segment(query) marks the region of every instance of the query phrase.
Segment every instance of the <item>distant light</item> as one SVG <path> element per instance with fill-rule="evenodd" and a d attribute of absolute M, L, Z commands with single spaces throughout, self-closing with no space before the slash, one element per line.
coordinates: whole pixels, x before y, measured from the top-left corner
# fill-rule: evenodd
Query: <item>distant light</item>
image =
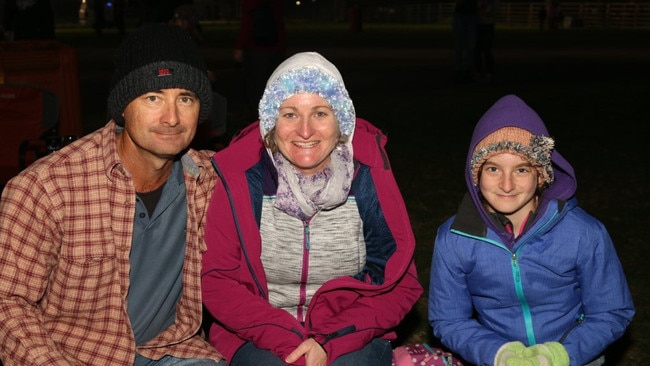
<path fill-rule="evenodd" d="M 295 6 L 300 6 L 301 5 L 301 1 L 299 0 L 297 0 L 295 4 L 297 5 Z"/>
<path fill-rule="evenodd" d="M 112 2 L 108 1 L 110 2 L 106 2 L 106 6 L 108 7 L 112 7 L 113 6 Z"/>

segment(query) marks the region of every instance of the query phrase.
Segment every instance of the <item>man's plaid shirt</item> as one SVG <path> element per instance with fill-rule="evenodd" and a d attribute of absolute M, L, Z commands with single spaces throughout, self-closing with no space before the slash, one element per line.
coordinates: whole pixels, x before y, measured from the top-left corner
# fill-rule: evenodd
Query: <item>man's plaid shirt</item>
<path fill-rule="evenodd" d="M 110 121 L 105 127 L 36 162 L 8 183 L 0 201 L 0 357 L 5 365 L 133 365 L 136 347 L 127 312 L 126 301 L 129 285 L 129 255 L 131 246 L 136 195 L 130 176 L 122 167 L 116 149 L 116 125 Z M 202 311 L 200 284 L 201 255 L 206 249 L 203 237 L 206 209 L 217 178 L 213 171 L 210 152 L 191 150 L 182 157 L 187 194 L 188 214 L 186 227 L 187 247 L 183 277 L 183 294 L 176 311 L 176 323 L 137 351 L 144 356 L 155 359 L 168 355 L 184 358 L 221 358 L 219 353 L 207 343 L 201 333 Z"/>

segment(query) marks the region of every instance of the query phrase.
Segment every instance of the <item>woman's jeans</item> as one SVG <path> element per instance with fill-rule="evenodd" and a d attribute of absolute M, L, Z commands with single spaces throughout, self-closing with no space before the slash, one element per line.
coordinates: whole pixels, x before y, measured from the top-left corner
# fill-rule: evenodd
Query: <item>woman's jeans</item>
<path fill-rule="evenodd" d="M 390 366 L 392 362 L 392 347 L 389 341 L 376 338 L 360 350 L 343 355 L 336 359 L 330 366 Z M 286 366 L 286 363 L 270 351 L 257 348 L 252 342 L 246 342 L 235 354 L 232 360 L 229 364 L 231 366 L 257 366 L 261 365 L 270 366 Z"/>
<path fill-rule="evenodd" d="M 159 360 L 147 360 L 143 362 L 144 358 L 139 356 L 137 364 L 135 365 L 139 366 L 202 366 L 226 366 L 226 362 L 222 359 L 220 362 L 216 362 L 210 359 L 185 359 L 177 358 L 170 356 L 165 356 Z"/>

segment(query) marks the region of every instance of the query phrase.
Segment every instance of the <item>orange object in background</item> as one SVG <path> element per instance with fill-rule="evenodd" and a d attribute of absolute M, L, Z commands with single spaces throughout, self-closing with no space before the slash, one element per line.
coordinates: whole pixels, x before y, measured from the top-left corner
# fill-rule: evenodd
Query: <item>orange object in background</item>
<path fill-rule="evenodd" d="M 76 49 L 55 40 L 37 40 L 33 41 L 0 41 L 0 83 L 25 84 L 37 86 L 50 91 L 59 97 L 60 111 L 58 133 L 63 136 L 68 135 L 83 136 L 83 127 L 80 100 L 80 91 Z"/>

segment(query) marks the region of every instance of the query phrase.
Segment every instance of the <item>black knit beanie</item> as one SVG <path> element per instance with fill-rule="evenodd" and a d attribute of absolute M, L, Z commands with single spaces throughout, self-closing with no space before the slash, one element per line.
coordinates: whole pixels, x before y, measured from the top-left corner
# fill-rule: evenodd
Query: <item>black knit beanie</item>
<path fill-rule="evenodd" d="M 200 100 L 200 122 L 207 118 L 212 105 L 212 92 L 209 79 L 197 45 L 187 32 L 178 25 L 161 24 L 146 24 L 128 36 L 118 48 L 114 57 L 115 70 L 107 103 L 109 116 L 115 120 L 120 126 L 124 126 L 123 111 L 130 102 L 141 95 L 152 91 L 173 88 L 181 88 L 189 90 L 197 94 Z"/>

